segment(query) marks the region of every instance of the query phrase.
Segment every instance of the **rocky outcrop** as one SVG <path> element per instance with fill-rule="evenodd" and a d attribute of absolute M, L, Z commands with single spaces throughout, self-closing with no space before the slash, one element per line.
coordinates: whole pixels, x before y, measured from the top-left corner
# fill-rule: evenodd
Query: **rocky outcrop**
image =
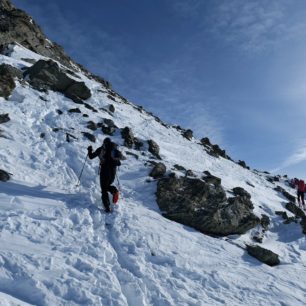
<path fill-rule="evenodd" d="M 7 74 L 13 77 L 14 78 L 23 79 L 23 72 L 19 69 L 7 64 L 1 64 L 0 67 L 0 75 Z"/>
<path fill-rule="evenodd" d="M 10 121 L 9 114 L 0 114 L 0 124 L 6 123 L 6 122 Z"/>
<path fill-rule="evenodd" d="M 286 209 L 290 211 L 292 213 L 298 218 L 302 218 L 306 216 L 305 215 L 304 211 L 293 203 L 292 202 L 288 202 L 290 203 L 287 203 L 285 207 L 286 207 Z"/>
<path fill-rule="evenodd" d="M 189 140 L 192 140 L 193 136 L 193 131 L 190 129 L 188 129 L 184 131 L 183 134 L 184 137 Z"/>
<path fill-rule="evenodd" d="M 10 174 L 7 172 L 1 169 L 0 170 L 0 181 L 6 182 L 6 181 L 10 180 Z"/>
<path fill-rule="evenodd" d="M 6 99 L 10 96 L 12 92 L 15 88 L 15 83 L 14 79 L 15 75 L 10 69 L 7 69 L 7 65 L 1 65 L 0 68 L 0 97 L 2 97 Z"/>
<path fill-rule="evenodd" d="M 40 90 L 49 90 L 57 91 L 63 93 L 67 97 L 78 103 L 91 97 L 91 93 L 89 89 L 84 82 L 79 82 L 68 77 L 65 72 L 61 69 L 57 63 L 51 60 L 46 61 L 41 60 L 29 68 L 24 72 L 24 75 L 29 77 L 29 82 L 35 89 Z"/>
<path fill-rule="evenodd" d="M 255 246 L 247 245 L 247 250 L 248 254 L 254 257 L 260 261 L 270 266 L 275 266 L 279 264 L 280 264 L 279 255 L 278 255 L 270 250 L 268 250 L 257 245 Z"/>
<path fill-rule="evenodd" d="M 148 151 L 154 156 L 158 159 L 162 159 L 161 158 L 159 154 L 160 149 L 158 144 L 153 140 L 151 139 L 152 140 L 148 140 L 148 144 L 149 146 Z"/>
<path fill-rule="evenodd" d="M 201 139 L 200 142 L 204 147 L 208 154 L 209 154 L 214 157 L 222 157 L 230 160 L 230 158 L 226 153 L 226 151 L 222 149 L 216 144 L 215 145 L 211 144 L 211 143 L 208 137 L 205 137 Z"/>
<path fill-rule="evenodd" d="M 245 162 L 246 161 L 240 160 L 238 161 L 238 165 L 239 165 L 244 168 L 250 170 L 250 167 L 248 166 L 247 165 Z"/>
<path fill-rule="evenodd" d="M 199 179 L 195 179 L 187 177 L 178 178 L 173 176 L 161 179 L 158 183 L 156 195 L 158 204 L 165 217 L 178 222 L 192 227 L 206 234 L 222 236 L 233 234 L 241 234 L 256 226 L 261 221 L 252 213 L 253 205 L 249 198 L 245 196 L 238 196 L 227 198 L 224 190 L 220 184 L 210 184 Z"/>
<path fill-rule="evenodd" d="M 286 199 L 293 203 L 295 203 L 295 198 L 296 200 L 295 196 L 292 195 L 283 188 L 281 186 L 277 186 L 274 190 L 281 193 Z"/>
<path fill-rule="evenodd" d="M 165 175 L 166 171 L 166 166 L 162 163 L 156 163 L 150 173 L 149 176 L 153 177 L 154 179 L 158 179 L 163 177 Z"/>

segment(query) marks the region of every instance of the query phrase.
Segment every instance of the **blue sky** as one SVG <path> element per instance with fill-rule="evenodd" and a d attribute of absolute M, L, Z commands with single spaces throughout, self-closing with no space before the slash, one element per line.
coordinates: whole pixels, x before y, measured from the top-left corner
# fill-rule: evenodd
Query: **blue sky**
<path fill-rule="evenodd" d="M 251 167 L 264 170 L 275 170 L 279 173 L 306 178 L 306 32 L 306 1 L 302 0 L 120 0 L 89 0 L 85 1 L 65 0 L 42 1 L 38 0 L 12 0 L 15 5 L 27 11 L 42 28 L 49 38 L 61 44 L 69 55 L 92 71 L 108 79 L 119 93 L 156 114 L 169 123 L 192 129 L 198 138 L 206 136 L 226 149 L 232 158 L 245 160 Z"/>

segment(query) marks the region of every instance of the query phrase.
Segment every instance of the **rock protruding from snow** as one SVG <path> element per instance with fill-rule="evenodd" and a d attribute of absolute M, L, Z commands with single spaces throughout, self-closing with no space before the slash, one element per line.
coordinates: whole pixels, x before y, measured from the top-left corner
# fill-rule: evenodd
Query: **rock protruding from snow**
<path fill-rule="evenodd" d="M 161 178 L 165 175 L 166 171 L 166 166 L 162 163 L 156 163 L 152 170 L 151 171 L 149 175 L 150 176 L 154 178 L 155 179 Z"/>
<path fill-rule="evenodd" d="M 10 121 L 9 114 L 0 114 L 0 124 L 6 123 L 6 122 Z"/>
<path fill-rule="evenodd" d="M 295 198 L 296 200 L 295 196 L 292 195 L 288 192 L 282 187 L 281 186 L 277 186 L 274 190 L 281 193 L 284 197 L 290 201 L 290 202 L 295 203 Z"/>
<path fill-rule="evenodd" d="M 259 218 L 252 213 L 253 205 L 248 196 L 239 196 L 227 198 L 224 190 L 220 184 L 213 185 L 198 179 L 194 179 L 187 177 L 178 178 L 173 177 L 163 179 L 158 182 L 157 191 L 157 203 L 167 218 L 192 227 L 204 233 L 214 235 L 223 236 L 233 234 L 242 234 L 254 227 L 260 222 Z"/>
<path fill-rule="evenodd" d="M 89 89 L 84 82 L 79 82 L 68 77 L 65 72 L 61 69 L 57 63 L 51 60 L 40 60 L 25 71 L 24 74 L 26 77 L 28 74 L 30 80 L 29 82 L 35 89 L 40 90 L 49 90 L 49 89 L 60 92 L 69 98 L 78 103 L 91 97 L 91 93 Z"/>
<path fill-rule="evenodd" d="M 129 148 L 132 148 L 134 143 L 134 135 L 131 128 L 127 127 L 126 127 L 121 130 L 121 135 L 124 140 L 124 145 Z"/>
<path fill-rule="evenodd" d="M 148 144 L 149 146 L 148 151 L 157 158 L 160 159 L 161 159 L 161 158 L 159 154 L 160 149 L 158 144 L 153 140 L 151 139 L 152 140 L 148 140 Z"/>
<path fill-rule="evenodd" d="M 304 211 L 293 203 L 291 202 L 290 202 L 286 204 L 286 209 L 293 213 L 297 218 L 301 218 L 305 217 L 305 215 Z"/>
<path fill-rule="evenodd" d="M 214 157 L 220 157 L 220 156 L 226 159 L 231 159 L 226 153 L 226 151 L 220 148 L 218 144 L 213 145 L 210 141 L 208 137 L 204 137 L 206 138 L 202 138 L 200 142 L 204 147 L 206 149 L 207 153 Z"/>
<path fill-rule="evenodd" d="M 2 97 L 6 99 L 10 96 L 16 85 L 15 84 L 14 77 L 15 75 L 11 70 L 7 69 L 7 65 L 1 65 L 0 68 L 0 97 Z"/>
<path fill-rule="evenodd" d="M 23 77 L 23 72 L 19 69 L 8 64 L 1 64 L 0 67 L 0 75 L 6 74 L 10 75 L 14 78 L 15 77 L 19 79 L 22 79 Z"/>
<path fill-rule="evenodd" d="M 247 250 L 248 254 L 254 257 L 260 261 L 270 266 L 275 266 L 279 264 L 280 264 L 279 255 L 275 253 L 270 250 L 263 248 L 259 246 L 258 245 L 254 246 L 247 245 Z"/>
<path fill-rule="evenodd" d="M 7 172 L 1 169 L 0 170 L 0 181 L 6 182 L 7 181 L 10 179 L 10 174 Z"/>

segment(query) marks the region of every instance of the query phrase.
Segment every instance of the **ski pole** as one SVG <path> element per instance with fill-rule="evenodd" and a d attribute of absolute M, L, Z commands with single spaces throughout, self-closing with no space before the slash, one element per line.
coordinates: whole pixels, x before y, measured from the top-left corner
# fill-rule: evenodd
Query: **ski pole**
<path fill-rule="evenodd" d="M 78 182 L 76 186 L 77 188 L 80 184 L 80 180 L 84 169 L 88 156 L 88 152 L 85 159 L 85 160 L 83 164 L 83 166 L 80 174 L 78 178 Z"/>
<path fill-rule="evenodd" d="M 118 178 L 117 173 L 116 174 L 116 178 L 117 180 L 120 193 L 121 193 L 121 187 L 120 182 Z"/>

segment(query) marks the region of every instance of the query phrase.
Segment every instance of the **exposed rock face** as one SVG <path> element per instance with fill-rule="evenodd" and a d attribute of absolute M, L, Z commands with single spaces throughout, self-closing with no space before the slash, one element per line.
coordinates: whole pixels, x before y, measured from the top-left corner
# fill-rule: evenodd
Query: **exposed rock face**
<path fill-rule="evenodd" d="M 157 202 L 164 215 L 170 219 L 192 227 L 204 233 L 208 234 L 221 236 L 233 234 L 240 234 L 244 233 L 255 226 L 261 221 L 252 213 L 253 205 L 249 198 L 242 196 L 227 198 L 225 192 L 220 184 L 213 185 L 198 179 L 193 179 L 188 177 L 180 178 L 171 177 L 162 179 L 158 182 L 157 193 Z"/>
<path fill-rule="evenodd" d="M 281 193 L 286 199 L 293 203 L 295 203 L 295 198 L 296 200 L 295 196 L 294 196 L 289 193 L 283 188 L 281 186 L 277 186 L 274 190 Z"/>
<path fill-rule="evenodd" d="M 161 159 L 160 155 L 159 154 L 160 149 L 158 144 L 153 140 L 148 140 L 148 144 L 149 146 L 148 151 L 157 158 L 160 159 Z"/>
<path fill-rule="evenodd" d="M 15 75 L 11 70 L 6 67 L 9 65 L 4 65 L 4 64 L 0 66 L 0 97 L 2 97 L 6 99 L 10 96 L 12 92 L 15 88 L 15 83 L 14 79 Z"/>
<path fill-rule="evenodd" d="M 84 72 L 84 74 L 102 84 L 107 88 L 111 88 L 111 84 L 99 76 L 94 75 L 91 73 L 81 65 L 74 63 L 70 57 L 66 55 L 62 47 L 55 43 L 48 40 L 34 20 L 23 11 L 14 7 L 9 0 L 1 0 L 0 5 L 0 52 L 4 50 L 9 53 L 9 45 L 12 44 L 18 43 L 32 51 L 42 55 L 56 60 L 73 70 L 77 67 Z"/>
<path fill-rule="evenodd" d="M 1 169 L 0 170 L 0 181 L 6 182 L 7 181 L 10 179 L 10 174 L 7 172 Z"/>
<path fill-rule="evenodd" d="M 0 67 L 0 75 L 7 74 L 11 75 L 13 78 L 15 77 L 19 79 L 22 79 L 23 77 L 23 72 L 20 70 L 10 65 L 6 64 L 1 64 Z"/>
<path fill-rule="evenodd" d="M 166 171 L 166 166 L 162 163 L 157 163 L 153 168 L 150 173 L 149 176 L 153 177 L 155 179 L 161 178 L 165 175 Z"/>
<path fill-rule="evenodd" d="M 248 198 L 249 200 L 251 197 L 251 196 L 246 190 L 241 187 L 235 187 L 234 189 L 233 187 L 233 192 L 235 196 L 239 196 Z"/>
<path fill-rule="evenodd" d="M 244 168 L 250 170 L 250 167 L 248 166 L 247 165 L 245 162 L 246 161 L 240 160 L 238 161 L 238 165 L 239 165 Z"/>
<path fill-rule="evenodd" d="M 207 173 L 207 175 L 202 178 L 207 184 L 211 184 L 217 186 L 221 185 L 221 178 L 214 176 L 209 173 Z"/>
<path fill-rule="evenodd" d="M 0 124 L 6 123 L 6 122 L 10 121 L 9 114 L 0 114 Z"/>
<path fill-rule="evenodd" d="M 211 143 L 208 137 L 203 137 L 200 142 L 204 147 L 206 149 L 207 153 L 214 157 L 222 157 L 230 160 L 231 158 L 227 155 L 225 150 L 221 149 L 216 143 L 215 145 L 211 144 Z"/>
<path fill-rule="evenodd" d="M 25 76 L 28 75 L 30 80 L 29 82 L 35 89 L 42 90 L 47 90 L 49 89 L 63 93 L 66 96 L 77 102 L 81 100 L 85 100 L 91 97 L 91 93 L 85 83 L 76 81 L 67 76 L 65 72 L 60 69 L 59 65 L 55 62 L 51 60 L 46 61 L 40 60 L 35 64 L 25 71 Z"/>
<path fill-rule="evenodd" d="M 290 202 L 286 204 L 286 209 L 293 213 L 296 217 L 301 218 L 305 217 L 305 215 L 304 211 L 293 203 L 291 202 Z"/>
<path fill-rule="evenodd" d="M 260 261 L 270 266 L 275 266 L 279 264 L 280 264 L 279 255 L 271 251 L 266 249 L 259 246 L 252 246 L 248 245 L 247 247 L 247 251 L 249 254 L 250 255 L 254 257 Z"/>
<path fill-rule="evenodd" d="M 190 129 L 188 129 L 184 131 L 183 134 L 184 137 L 189 140 L 192 140 L 193 136 L 193 131 Z"/>

